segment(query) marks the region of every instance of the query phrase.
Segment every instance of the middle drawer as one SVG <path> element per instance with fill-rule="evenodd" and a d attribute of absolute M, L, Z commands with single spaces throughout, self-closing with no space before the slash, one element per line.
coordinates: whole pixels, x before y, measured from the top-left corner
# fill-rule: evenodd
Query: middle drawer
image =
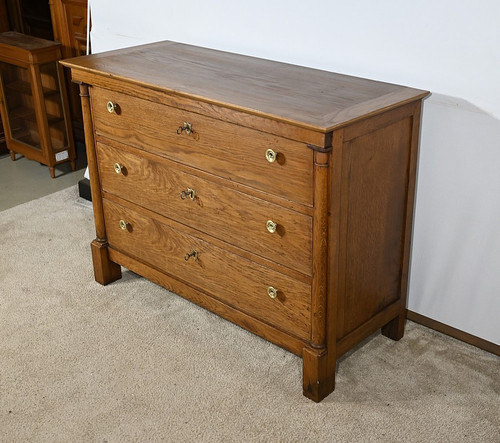
<path fill-rule="evenodd" d="M 246 250 L 298 271 L 308 276 L 312 276 L 312 221 L 311 217 L 215 183 L 183 171 L 162 159 L 154 160 L 98 141 L 97 152 L 102 190 L 113 194 Z"/>

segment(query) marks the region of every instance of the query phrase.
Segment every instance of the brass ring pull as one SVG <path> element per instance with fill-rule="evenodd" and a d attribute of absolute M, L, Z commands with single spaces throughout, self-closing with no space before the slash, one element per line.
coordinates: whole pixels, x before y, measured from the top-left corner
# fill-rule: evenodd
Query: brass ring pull
<path fill-rule="evenodd" d="M 114 169 L 117 174 L 121 174 L 122 172 L 123 167 L 124 169 L 123 165 L 118 164 L 120 163 L 115 163 L 114 165 Z"/>
<path fill-rule="evenodd" d="M 188 197 L 192 200 L 196 199 L 195 198 L 195 192 L 193 189 L 189 188 L 186 190 L 181 191 L 180 196 L 180 197 L 182 200 L 186 200 Z"/>
<path fill-rule="evenodd" d="M 193 131 L 191 123 L 187 122 L 184 122 L 183 125 L 178 127 L 176 132 L 177 132 L 178 135 L 182 134 L 183 131 L 185 131 L 187 135 L 190 135 L 195 132 Z"/>
<path fill-rule="evenodd" d="M 267 149 L 266 154 L 266 158 L 269 163 L 271 163 L 275 162 L 277 157 L 277 153 L 271 149 Z"/>
<path fill-rule="evenodd" d="M 278 290 L 274 287 L 273 286 L 269 286 L 267 290 L 268 295 L 271 299 L 275 299 L 276 298 L 278 294 Z"/>
<path fill-rule="evenodd" d="M 196 261 L 198 258 L 198 252 L 196 250 L 192 250 L 184 256 L 185 261 L 188 261 L 191 257 Z"/>
<path fill-rule="evenodd" d="M 129 223 L 125 221 L 123 219 L 119 221 L 119 225 L 122 230 L 127 230 L 129 225 Z"/>
<path fill-rule="evenodd" d="M 108 101 L 106 106 L 109 113 L 115 113 L 117 109 L 117 104 L 113 103 L 112 101 Z"/>
<path fill-rule="evenodd" d="M 278 226 L 279 225 L 271 220 L 268 220 L 266 224 L 266 227 L 269 233 L 275 233 L 277 229 Z"/>

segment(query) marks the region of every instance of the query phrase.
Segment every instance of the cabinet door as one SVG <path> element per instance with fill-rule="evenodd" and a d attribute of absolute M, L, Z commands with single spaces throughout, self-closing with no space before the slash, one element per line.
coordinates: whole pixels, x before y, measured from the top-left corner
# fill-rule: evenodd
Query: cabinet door
<path fill-rule="evenodd" d="M 75 2 L 63 1 L 64 10 L 69 34 L 69 43 L 72 49 L 72 55 L 75 56 L 86 55 L 87 37 L 87 2 L 85 1 Z"/>
<path fill-rule="evenodd" d="M 65 121 L 65 112 L 61 95 L 61 86 L 56 63 L 50 62 L 40 66 L 40 73 L 43 97 L 43 101 L 47 118 L 47 122 L 50 142 L 53 150 L 58 151 L 68 147 L 68 138 L 67 127 Z"/>
<path fill-rule="evenodd" d="M 87 0 L 52 0 L 50 3 L 55 39 L 61 42 L 63 58 L 69 58 L 86 54 L 87 38 Z M 79 86 L 72 83 L 68 75 L 66 81 L 67 86 L 71 117 L 76 138 L 83 141 L 83 119 L 81 111 L 81 104 L 79 94 Z"/>
<path fill-rule="evenodd" d="M 0 62 L 0 79 L 1 93 L 4 105 L 3 114 L 3 118 L 5 134 L 7 140 L 11 139 L 39 150 L 41 149 L 41 143 L 38 130 L 31 84 L 28 69 Z"/>
<path fill-rule="evenodd" d="M 6 146 L 5 135 L 2 123 L 0 119 L 0 155 L 6 154 L 8 151 Z"/>
<path fill-rule="evenodd" d="M 60 41 L 62 45 L 63 58 L 69 58 L 82 55 L 85 55 L 87 42 L 87 0 L 54 0 L 50 3 L 54 32 L 56 40 Z"/>

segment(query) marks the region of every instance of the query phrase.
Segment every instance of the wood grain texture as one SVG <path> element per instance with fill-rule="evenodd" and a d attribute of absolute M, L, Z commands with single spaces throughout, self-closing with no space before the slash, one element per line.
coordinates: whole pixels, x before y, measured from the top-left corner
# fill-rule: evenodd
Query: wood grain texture
<path fill-rule="evenodd" d="M 337 341 L 336 348 L 337 358 L 343 355 L 379 329 L 390 322 L 398 316 L 400 312 L 400 302 L 397 300 L 375 314 L 366 321 Z"/>
<path fill-rule="evenodd" d="M 378 82 L 168 42 L 160 43 L 65 61 L 74 79 L 91 83 L 92 112 L 85 116 L 94 165 L 99 174 L 96 199 L 101 200 L 105 237 L 94 263 L 96 276 L 106 272 L 108 263 L 119 263 L 251 331 L 303 357 L 303 393 L 312 400 L 320 401 L 334 389 L 337 359 L 379 328 L 393 340 L 403 335 L 413 208 L 420 102 L 427 92 Z M 268 218 L 285 230 L 277 236 L 264 230 Z M 269 147 L 279 153 L 276 162 L 268 163 L 264 154 Z M 180 200 L 180 192 L 194 189 L 195 198 Z M 195 133 L 176 130 L 189 121 Z M 270 298 L 267 293 L 269 285 L 278 289 L 277 298 Z M 116 112 L 110 114 L 105 107 L 108 101 L 116 104 Z M 120 175 L 113 172 L 114 163 L 121 165 Z M 188 255 L 196 251 L 197 261 Z M 121 229 L 120 220 L 128 223 Z"/>
<path fill-rule="evenodd" d="M 176 109 L 115 92 L 93 87 L 91 94 L 96 133 L 128 144 L 237 182 L 308 205 L 312 205 L 312 152 L 306 145 L 250 129 L 223 122 L 197 114 Z M 185 122 L 191 123 L 195 133 L 190 136 L 185 133 L 177 134 L 177 130 Z M 273 149 L 279 155 L 274 163 L 269 163 L 266 159 L 266 149 Z M 106 106 L 108 100 L 120 106 L 116 113 L 108 113 Z"/>
<path fill-rule="evenodd" d="M 163 91 L 155 89 L 150 86 L 123 82 L 119 79 L 114 77 L 104 77 L 96 73 L 87 73 L 82 77 L 82 71 L 72 71 L 72 80 L 77 83 L 88 83 L 96 87 L 107 89 L 133 96 L 137 96 L 152 102 L 162 104 L 182 110 L 196 113 L 219 120 L 235 124 L 289 139 L 319 146 L 328 146 L 328 142 L 331 138 L 331 133 L 326 133 L 313 129 L 295 126 L 283 121 L 270 119 L 265 117 L 229 107 L 224 104 L 208 102 L 174 94 L 168 94 Z M 66 60 L 60 63 L 66 64 Z"/>
<path fill-rule="evenodd" d="M 77 56 L 85 55 L 87 44 L 87 0 L 50 0 L 49 4 L 50 6 L 54 36 L 54 40 L 61 42 L 62 59 L 65 59 Z M 80 141 L 84 141 L 83 126 L 83 120 L 79 96 L 78 86 L 72 83 L 70 79 L 69 70 L 65 70 L 64 76 L 63 76 L 67 89 L 73 129 L 76 139 Z"/>
<path fill-rule="evenodd" d="M 181 225 L 132 205 L 126 207 L 105 199 L 103 203 L 108 239 L 111 248 L 127 253 L 181 280 L 207 292 L 217 299 L 302 339 L 310 339 L 310 309 L 311 297 L 309 285 L 302 283 L 284 275 L 258 265 L 210 244 L 202 239 L 184 233 Z M 279 290 L 277 298 L 271 299 L 266 292 L 270 285 Z M 197 251 L 198 258 L 185 260 L 185 255 L 192 251 Z M 120 220 L 125 220 L 128 224 L 126 231 L 120 228 Z"/>
<path fill-rule="evenodd" d="M 20 33 L 13 31 L 8 31 L 0 34 L 0 45 L 14 46 L 29 53 L 31 53 L 48 48 L 51 48 L 55 46 L 60 46 L 59 43 L 48 40 L 35 37 L 25 34 Z"/>
<path fill-rule="evenodd" d="M 49 131 L 48 118 L 44 100 L 37 99 L 39 100 L 33 100 L 33 107 L 35 112 L 40 140 L 40 147 L 44 158 L 50 159 L 52 156 L 52 143 Z M 30 65 L 28 69 L 30 73 L 32 90 L 35 97 L 43 97 L 44 95 L 41 80 L 40 66 L 36 65 Z M 48 165 L 53 166 L 55 158 Z"/>
<path fill-rule="evenodd" d="M 97 241 L 106 242 L 106 232 L 103 214 L 101 194 L 102 193 L 99 174 L 95 140 L 94 141 L 93 120 L 90 102 L 89 86 L 85 84 L 80 84 L 80 93 L 82 109 L 84 120 L 85 138 L 91 189 L 92 200 Z"/>
<path fill-rule="evenodd" d="M 313 237 L 313 272 L 312 295 L 312 329 L 311 346 L 317 348 L 325 348 L 326 324 L 327 298 L 327 276 L 328 254 L 328 216 L 329 194 L 329 163 L 330 155 L 326 153 L 314 152 L 314 196 Z"/>
<path fill-rule="evenodd" d="M 412 231 L 417 167 L 418 149 L 418 137 L 420 129 L 421 102 L 413 103 L 412 116 L 408 119 L 411 123 L 411 137 L 409 145 L 409 162 L 407 188 L 405 211 L 405 218 L 403 222 L 403 248 L 401 268 L 400 301 L 400 311 L 397 317 L 382 328 L 382 334 L 394 340 L 399 340 L 403 337 L 406 318 L 406 310 L 408 290 L 408 282 L 410 262 Z"/>
<path fill-rule="evenodd" d="M 400 121 L 344 143 L 344 174 L 343 197 L 346 201 L 345 210 L 345 256 L 346 264 L 345 273 L 343 335 L 352 331 L 390 304 L 401 297 L 401 283 L 404 248 L 404 233 L 410 163 L 411 119 L 407 118 Z"/>
<path fill-rule="evenodd" d="M 61 59 L 61 47 L 60 43 L 31 36 L 12 31 L 8 31 L 0 34 L 0 52 L 3 60 L 26 67 L 32 64 L 40 64 Z"/>
<path fill-rule="evenodd" d="M 241 311 L 213 297 L 207 297 L 206 293 L 190 285 L 135 258 L 110 248 L 109 253 L 110 257 L 114 262 L 119 263 L 124 267 L 152 281 L 206 309 L 271 342 L 301 357 L 305 346 L 307 341 L 302 340 Z"/>
<path fill-rule="evenodd" d="M 310 276 L 312 247 L 311 229 L 312 221 L 310 217 L 237 191 L 233 191 L 203 178 L 180 171 L 173 162 L 168 162 L 161 158 L 150 160 L 140 155 L 139 151 L 131 153 L 122 148 L 98 143 L 97 152 L 102 189 L 161 214 L 168 214 L 170 218 L 254 253 L 283 264 Z M 195 192 L 194 201 L 189 198 L 181 199 L 180 192 L 192 188 Z M 269 233 L 265 226 L 269 219 L 278 224 L 276 233 Z M 122 164 L 122 173 L 117 174 L 114 169 L 114 163 Z"/>
<path fill-rule="evenodd" d="M 287 199 L 282 196 L 274 194 L 234 181 L 228 180 L 217 175 L 170 160 L 162 156 L 136 148 L 136 147 L 114 140 L 102 135 L 96 134 L 95 139 L 96 143 L 103 144 L 122 151 L 137 155 L 147 160 L 173 166 L 176 170 L 205 179 L 224 187 L 274 204 L 308 216 L 313 216 L 313 206 L 308 205 Z"/>
<path fill-rule="evenodd" d="M 70 161 L 72 170 L 76 167 L 75 160 L 76 156 L 72 132 L 67 116 L 66 96 L 60 85 L 60 75 L 57 63 L 61 57 L 60 44 L 58 43 L 14 32 L 0 33 L 0 105 L 6 143 L 13 161 L 17 153 L 48 166 L 52 178 L 55 178 L 55 165 L 66 161 Z M 61 151 L 66 151 L 64 160 L 56 160 L 56 154 Z"/>
<path fill-rule="evenodd" d="M 89 85 L 80 84 L 80 93 L 82 108 L 82 113 L 84 117 L 86 143 L 87 151 L 88 165 L 90 176 L 94 221 L 96 232 L 96 238 L 91 244 L 91 248 L 95 280 L 102 285 L 106 285 L 116 280 L 121 278 L 121 270 L 120 266 L 110 260 L 108 252 L 108 244 L 106 234 L 106 230 L 103 212 L 103 205 L 101 197 L 101 188 L 99 176 L 98 165 L 96 155 L 90 102 L 89 89 Z"/>
<path fill-rule="evenodd" d="M 187 96 L 198 100 L 221 103 L 232 108 L 301 126 L 327 132 L 363 117 L 421 98 L 428 93 L 419 90 L 313 69 L 172 42 L 166 41 L 157 43 L 98 54 L 91 58 L 79 58 L 65 61 L 65 65 L 74 69 L 77 79 L 85 80 L 85 74 L 101 73 L 119 79 L 123 82 L 149 86 L 167 93 Z"/>
<path fill-rule="evenodd" d="M 320 349 L 305 347 L 302 354 L 303 362 L 303 394 L 310 399 L 316 402 L 319 402 L 329 395 L 335 389 L 335 370 L 331 370 L 328 353 L 326 349 Z"/>
<path fill-rule="evenodd" d="M 106 241 L 95 239 L 91 244 L 91 250 L 94 269 L 94 276 L 96 281 L 102 285 L 106 285 L 115 281 L 121 278 L 121 267 L 117 264 L 110 260 L 109 255 L 108 243 Z"/>
<path fill-rule="evenodd" d="M 312 278 L 291 268 L 283 266 L 281 263 L 273 261 L 263 257 L 247 251 L 232 244 L 200 231 L 187 225 L 182 225 L 184 233 L 196 237 L 201 236 L 204 240 L 213 245 L 267 268 L 274 270 L 279 273 L 282 273 L 309 286 L 311 285 Z M 120 205 L 126 206 L 131 204 L 131 202 L 109 193 L 103 193 L 103 197 Z M 158 214 L 153 212 L 155 218 Z M 164 216 L 168 216 L 168 214 L 160 214 Z"/>

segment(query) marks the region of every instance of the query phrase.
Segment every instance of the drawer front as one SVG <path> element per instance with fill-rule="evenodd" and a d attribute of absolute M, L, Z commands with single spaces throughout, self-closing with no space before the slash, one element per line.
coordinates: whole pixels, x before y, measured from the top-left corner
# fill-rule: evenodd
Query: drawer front
<path fill-rule="evenodd" d="M 154 161 L 133 153 L 98 142 L 97 150 L 101 183 L 103 190 L 135 203 L 232 244 L 308 275 L 312 274 L 312 217 L 302 214 L 225 187 L 185 172 L 161 162 Z M 121 165 L 118 174 L 114 168 L 115 164 Z M 195 192 L 192 199 L 189 190 Z M 276 224 L 274 232 L 273 227 L 272 223 Z"/>
<path fill-rule="evenodd" d="M 108 90 L 93 87 L 91 93 L 95 129 L 98 133 L 182 163 L 290 200 L 312 206 L 313 175 L 313 152 L 304 144 L 197 114 Z M 185 122 L 191 123 L 193 132 L 180 131 Z M 267 153 L 269 149 L 276 153 L 275 161 L 269 162 Z M 114 112 L 108 112 L 107 105 L 108 101 L 116 105 Z"/>
<path fill-rule="evenodd" d="M 310 339 L 310 319 L 311 299 L 310 286 L 280 273 L 252 262 L 183 232 L 178 224 L 172 224 L 166 219 L 149 217 L 129 207 L 104 199 L 103 203 L 107 235 L 110 247 L 132 256 L 193 286 L 244 312 L 303 339 Z M 269 286 L 278 289 L 277 297 L 271 298 L 268 294 Z M 197 251 L 197 259 L 186 255 Z"/>

